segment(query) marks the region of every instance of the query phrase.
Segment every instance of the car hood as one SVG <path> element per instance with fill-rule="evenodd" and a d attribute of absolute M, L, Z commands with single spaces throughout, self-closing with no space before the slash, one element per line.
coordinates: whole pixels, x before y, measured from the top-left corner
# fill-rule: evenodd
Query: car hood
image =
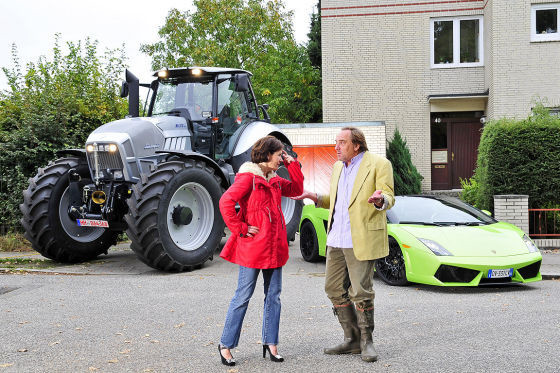
<path fill-rule="evenodd" d="M 495 257 L 526 254 L 528 253 L 528 249 L 522 239 L 523 232 L 511 225 L 506 223 L 497 223 L 483 226 L 444 226 L 440 227 L 409 225 L 398 225 L 401 228 L 418 238 L 425 238 L 436 242 L 452 253 L 454 256 L 475 257 Z"/>

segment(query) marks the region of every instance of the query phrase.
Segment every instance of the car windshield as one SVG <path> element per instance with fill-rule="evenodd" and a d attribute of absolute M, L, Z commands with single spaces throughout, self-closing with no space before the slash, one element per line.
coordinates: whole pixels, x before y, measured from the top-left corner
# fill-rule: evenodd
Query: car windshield
<path fill-rule="evenodd" d="M 387 211 L 387 218 L 390 223 L 399 224 L 412 224 L 445 226 L 466 225 L 483 225 L 495 223 L 497 221 L 483 212 L 464 202 L 456 198 L 450 197 L 414 196 L 397 196 L 395 204 L 391 209 Z"/>
<path fill-rule="evenodd" d="M 153 116 L 164 115 L 173 110 L 187 109 L 192 120 L 201 120 L 212 116 L 212 82 L 196 82 L 180 83 L 164 81 L 160 81 L 157 91 L 153 109 Z"/>

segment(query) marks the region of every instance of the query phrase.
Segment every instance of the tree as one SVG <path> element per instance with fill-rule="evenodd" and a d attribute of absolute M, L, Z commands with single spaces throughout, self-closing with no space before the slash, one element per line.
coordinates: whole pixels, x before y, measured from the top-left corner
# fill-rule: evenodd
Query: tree
<path fill-rule="evenodd" d="M 141 50 L 152 58 L 152 69 L 198 65 L 203 66 L 218 66 L 244 69 L 252 72 L 254 88 L 258 101 L 270 103 L 270 113 L 274 122 L 306 122 L 319 120 L 321 115 L 320 80 L 320 73 L 311 66 L 305 47 L 297 45 L 294 39 L 291 24 L 292 13 L 285 11 L 282 0 L 194 0 L 195 10 L 182 12 L 176 9 L 170 10 L 164 24 L 158 33 L 161 40 L 153 44 L 143 44 Z"/>
<path fill-rule="evenodd" d="M 400 132 L 396 128 L 393 139 L 389 143 L 387 150 L 387 158 L 391 161 L 393 169 L 395 194 L 398 195 L 417 194 L 421 192 L 421 180 L 423 179 L 412 162 L 411 155 L 405 140 L 401 137 Z"/>
<path fill-rule="evenodd" d="M 109 50 L 102 56 L 98 56 L 97 43 L 87 39 L 83 42 L 70 42 L 66 44 L 68 52 L 64 54 L 60 46 L 60 36 L 56 35 L 52 61 L 42 56 L 36 63 L 28 63 L 23 73 L 15 45 L 12 50 L 13 69 L 2 68 L 10 88 L 0 93 L 0 178 L 0 225 L 15 226 L 20 216 L 18 206 L 21 201 L 21 191 L 27 187 L 27 179 L 35 174 L 38 168 L 55 158 L 56 151 L 66 148 L 82 148 L 89 133 L 100 125 L 125 116 L 127 112 L 127 103 L 118 96 L 118 84 L 125 68 L 123 50 Z"/>
<path fill-rule="evenodd" d="M 309 42 L 308 40 L 307 50 L 312 66 L 321 69 L 322 65 L 321 35 L 321 1 L 319 0 L 317 6 L 317 12 L 311 15 L 311 22 L 310 31 L 308 34 Z"/>

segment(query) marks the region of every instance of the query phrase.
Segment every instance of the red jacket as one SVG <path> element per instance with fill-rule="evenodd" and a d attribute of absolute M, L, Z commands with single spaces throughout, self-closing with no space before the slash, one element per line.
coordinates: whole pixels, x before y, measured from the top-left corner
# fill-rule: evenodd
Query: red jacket
<path fill-rule="evenodd" d="M 287 167 L 292 182 L 274 174 L 267 182 L 258 164 L 247 162 L 241 166 L 233 184 L 223 195 L 220 200 L 219 205 L 224 221 L 232 233 L 223 249 L 220 256 L 229 261 L 246 267 L 262 269 L 277 268 L 285 265 L 289 257 L 288 248 L 286 225 L 281 208 L 281 196 L 290 197 L 301 195 L 303 191 L 303 175 L 298 162 L 292 162 Z M 259 233 L 252 237 L 246 237 L 249 225 L 259 227 Z M 236 213 L 236 203 L 240 205 L 240 211 Z"/>

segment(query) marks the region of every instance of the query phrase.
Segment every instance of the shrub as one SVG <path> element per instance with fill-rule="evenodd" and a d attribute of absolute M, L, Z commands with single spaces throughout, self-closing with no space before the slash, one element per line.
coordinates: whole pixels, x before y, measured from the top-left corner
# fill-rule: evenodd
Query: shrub
<path fill-rule="evenodd" d="M 393 169 L 395 194 L 398 195 L 417 194 L 421 192 L 421 181 L 423 178 L 419 173 L 414 165 L 413 165 L 410 152 L 405 141 L 401 136 L 397 128 L 395 131 L 393 139 L 389 142 L 387 150 L 387 158 L 391 161 Z"/>
<path fill-rule="evenodd" d="M 560 134 L 560 118 L 550 115 L 544 107 L 539 104 L 528 118 L 523 120 L 502 119 L 489 122 L 485 127 L 481 137 L 475 178 L 479 184 L 476 200 L 478 208 L 493 210 L 493 196 L 500 194 L 518 194 L 529 195 L 529 206 L 534 209 L 547 203 L 560 201 Z"/>
<path fill-rule="evenodd" d="M 476 202 L 477 194 L 479 190 L 479 184 L 473 176 L 472 178 L 468 179 L 461 179 L 460 177 L 460 182 L 462 187 L 462 191 L 460 194 L 460 198 L 467 203 L 472 204 L 470 205 L 476 206 Z"/>
<path fill-rule="evenodd" d="M 0 212 L 0 226 L 17 228 L 20 214 L 18 206 L 22 200 L 22 191 L 28 187 L 28 178 L 36 174 L 38 167 L 42 167 L 55 157 L 56 150 L 75 147 L 81 148 L 90 132 L 102 124 L 125 116 L 127 111 L 126 101 L 120 98 L 118 94 L 119 81 L 124 70 L 124 57 L 121 51 L 108 51 L 102 56 L 98 56 L 97 42 L 89 42 L 67 43 L 67 54 L 63 54 L 57 34 L 55 41 L 52 61 L 40 56 L 38 63 L 27 63 L 25 73 L 22 73 L 15 45 L 12 51 L 14 65 L 12 69 L 3 69 L 9 84 L 10 89 L 0 92 Z"/>

